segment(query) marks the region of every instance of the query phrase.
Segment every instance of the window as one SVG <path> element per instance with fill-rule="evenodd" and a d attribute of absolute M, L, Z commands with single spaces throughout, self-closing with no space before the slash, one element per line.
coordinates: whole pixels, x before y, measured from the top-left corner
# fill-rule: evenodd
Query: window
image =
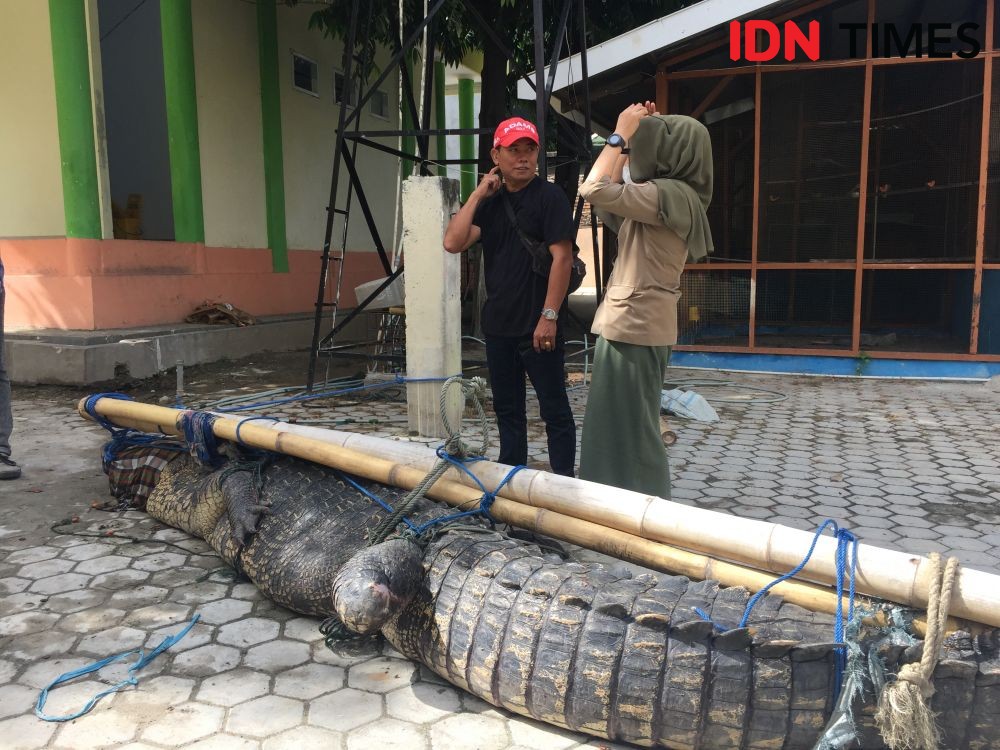
<path fill-rule="evenodd" d="M 344 91 L 346 84 L 344 75 L 338 71 L 334 71 L 334 100 L 337 104 L 341 104 L 343 100 Z M 349 101 L 346 106 L 354 107 L 358 100 L 358 85 L 355 81 L 353 88 L 352 94 Z"/>
<path fill-rule="evenodd" d="M 318 71 L 317 64 L 313 61 L 297 53 L 293 52 L 293 84 L 294 88 L 314 96 L 318 96 Z"/>
<path fill-rule="evenodd" d="M 376 90 L 373 94 L 370 101 L 370 110 L 373 115 L 385 119 L 389 119 L 389 100 L 387 92 Z"/>

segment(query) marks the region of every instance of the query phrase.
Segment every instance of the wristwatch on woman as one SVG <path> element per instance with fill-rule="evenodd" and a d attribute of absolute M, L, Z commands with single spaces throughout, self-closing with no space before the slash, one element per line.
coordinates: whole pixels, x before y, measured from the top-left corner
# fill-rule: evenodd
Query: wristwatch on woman
<path fill-rule="evenodd" d="M 620 148 L 623 154 L 628 154 L 627 142 L 619 133 L 614 133 L 606 139 L 606 145 L 615 148 Z"/>
<path fill-rule="evenodd" d="M 544 308 L 541 312 L 541 317 L 547 320 L 553 321 L 557 320 L 558 316 L 557 311 L 551 308 Z"/>

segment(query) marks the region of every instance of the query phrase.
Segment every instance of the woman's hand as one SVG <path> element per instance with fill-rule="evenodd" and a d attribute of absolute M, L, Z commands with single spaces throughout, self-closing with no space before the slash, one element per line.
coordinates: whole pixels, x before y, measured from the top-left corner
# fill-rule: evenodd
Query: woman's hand
<path fill-rule="evenodd" d="M 616 126 L 614 131 L 620 135 L 627 141 L 635 134 L 641 119 L 655 112 L 655 105 L 652 105 L 654 110 L 650 111 L 651 102 L 647 102 L 642 104 L 637 103 L 631 105 L 621 112 L 618 118 Z"/>

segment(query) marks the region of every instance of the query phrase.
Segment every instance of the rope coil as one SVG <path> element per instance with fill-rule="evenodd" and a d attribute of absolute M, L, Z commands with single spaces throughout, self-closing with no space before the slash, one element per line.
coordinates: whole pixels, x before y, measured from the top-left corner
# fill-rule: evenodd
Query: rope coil
<path fill-rule="evenodd" d="M 927 628 L 920 663 L 906 664 L 899 671 L 894 682 L 888 683 L 880 694 L 875 719 L 885 742 L 893 750 L 937 750 L 940 735 L 928 703 L 934 692 L 932 677 L 939 657 L 940 645 L 945 633 L 948 613 L 959 567 L 958 558 L 950 557 L 942 569 L 940 553 L 933 552 L 929 555 L 930 565 L 930 581 L 928 597 Z"/>

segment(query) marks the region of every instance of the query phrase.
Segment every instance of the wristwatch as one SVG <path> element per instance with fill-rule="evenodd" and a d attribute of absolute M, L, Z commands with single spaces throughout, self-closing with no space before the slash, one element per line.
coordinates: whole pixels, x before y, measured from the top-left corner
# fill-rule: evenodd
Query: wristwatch
<path fill-rule="evenodd" d="M 557 311 L 551 308 L 544 308 L 541 312 L 541 317 L 547 320 L 553 321 L 557 320 L 558 316 Z"/>
<path fill-rule="evenodd" d="M 615 148 L 621 148 L 623 153 L 628 153 L 627 146 L 627 142 L 619 133 L 614 133 L 606 139 L 606 145 Z"/>

